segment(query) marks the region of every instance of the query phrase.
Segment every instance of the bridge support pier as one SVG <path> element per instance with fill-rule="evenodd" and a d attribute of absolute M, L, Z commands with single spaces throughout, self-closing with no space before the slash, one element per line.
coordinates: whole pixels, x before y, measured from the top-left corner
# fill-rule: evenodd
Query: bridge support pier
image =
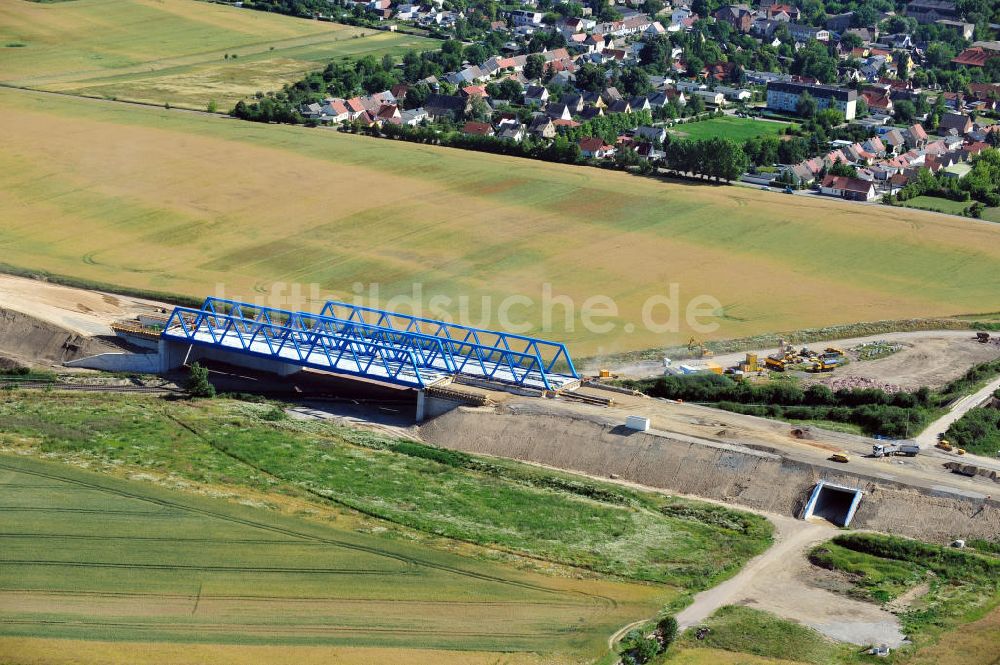
<path fill-rule="evenodd" d="M 418 424 L 422 423 L 425 419 L 426 415 L 426 400 L 427 402 L 426 392 L 423 388 L 417 391 L 417 400 L 415 421 Z"/>

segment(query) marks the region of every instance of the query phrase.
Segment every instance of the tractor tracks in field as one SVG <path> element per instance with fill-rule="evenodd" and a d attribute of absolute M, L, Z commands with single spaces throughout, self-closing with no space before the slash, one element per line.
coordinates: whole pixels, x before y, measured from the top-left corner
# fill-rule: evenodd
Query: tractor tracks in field
<path fill-rule="evenodd" d="M 597 605 L 612 608 L 619 606 L 614 598 L 577 590 L 562 590 L 531 583 L 464 569 L 459 567 L 392 552 L 340 539 L 325 537 L 293 529 L 194 506 L 162 498 L 139 494 L 134 492 L 34 469 L 28 469 L 0 461 L 0 469 L 26 474 L 52 481 L 58 481 L 131 499 L 147 502 L 169 509 L 178 510 L 287 536 L 294 540 L 319 543 L 398 561 L 408 568 L 424 567 L 459 576 L 558 596 L 582 597 Z M 186 429 L 205 439 L 197 430 L 175 418 L 170 418 Z M 315 495 L 326 500 L 331 500 L 321 494 Z M 263 469 L 259 472 L 272 476 Z M 242 464 L 248 464 L 236 457 Z"/>

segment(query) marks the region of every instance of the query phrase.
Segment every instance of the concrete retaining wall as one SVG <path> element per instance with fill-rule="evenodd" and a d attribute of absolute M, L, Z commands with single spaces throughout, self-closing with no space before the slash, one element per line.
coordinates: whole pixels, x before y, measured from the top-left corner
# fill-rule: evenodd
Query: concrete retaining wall
<path fill-rule="evenodd" d="M 64 366 L 77 367 L 115 372 L 156 373 L 160 372 L 160 355 L 156 353 L 145 354 L 131 353 L 104 353 L 75 360 L 65 362 Z"/>
<path fill-rule="evenodd" d="M 800 517 L 813 487 L 820 481 L 862 490 L 864 495 L 851 526 L 939 541 L 959 538 L 1000 536 L 1000 506 L 994 501 L 987 502 L 941 491 L 923 491 L 895 482 L 785 459 L 777 455 L 744 447 L 652 432 L 639 432 L 585 418 L 536 414 L 504 414 L 462 407 L 426 423 L 420 430 L 423 440 L 444 447 L 523 460 L 607 478 L 613 474 L 622 479 L 674 492 L 714 499 L 758 510 Z"/>

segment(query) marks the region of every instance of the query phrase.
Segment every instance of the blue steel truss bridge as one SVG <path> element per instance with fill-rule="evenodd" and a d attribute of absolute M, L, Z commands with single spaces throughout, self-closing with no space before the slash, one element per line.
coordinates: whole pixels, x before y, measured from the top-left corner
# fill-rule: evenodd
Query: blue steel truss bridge
<path fill-rule="evenodd" d="M 419 389 L 463 380 L 555 391 L 576 386 L 580 378 L 564 345 L 536 338 L 461 325 L 334 301 L 326 302 L 320 314 L 265 307 L 237 301 L 208 297 L 200 308 L 175 307 L 162 331 L 161 340 L 217 350 L 229 357 L 254 358 Z"/>

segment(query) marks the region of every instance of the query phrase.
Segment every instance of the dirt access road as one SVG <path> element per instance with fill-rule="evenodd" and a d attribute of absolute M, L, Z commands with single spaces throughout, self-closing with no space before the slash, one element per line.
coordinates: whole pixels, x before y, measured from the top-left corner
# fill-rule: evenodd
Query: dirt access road
<path fill-rule="evenodd" d="M 783 516 L 766 515 L 776 526 L 776 542 L 769 550 L 749 562 L 736 576 L 717 586 L 696 595 L 693 603 L 678 614 L 677 619 L 682 629 L 698 625 L 721 607 L 727 605 L 747 605 L 811 627 L 834 640 L 862 645 L 881 644 L 897 647 L 905 641 L 899 621 L 895 615 L 873 604 L 856 600 L 817 586 L 815 581 L 830 573 L 817 568 L 807 560 L 808 549 L 842 532 L 826 522 L 809 522 Z"/>
<path fill-rule="evenodd" d="M 0 274 L 0 308 L 22 313 L 79 334 L 88 336 L 113 334 L 109 326 L 113 321 L 132 318 L 141 313 L 153 313 L 159 308 L 171 308 L 168 305 L 150 300 L 69 287 L 38 280 Z"/>
<path fill-rule="evenodd" d="M 994 392 L 1000 388 L 1000 377 L 988 384 L 983 388 L 972 395 L 967 396 L 956 401 L 949 412 L 929 425 L 915 440 L 923 448 L 932 448 L 939 438 L 948 428 L 952 424 L 958 420 L 971 409 L 981 405 L 989 400 Z"/>

